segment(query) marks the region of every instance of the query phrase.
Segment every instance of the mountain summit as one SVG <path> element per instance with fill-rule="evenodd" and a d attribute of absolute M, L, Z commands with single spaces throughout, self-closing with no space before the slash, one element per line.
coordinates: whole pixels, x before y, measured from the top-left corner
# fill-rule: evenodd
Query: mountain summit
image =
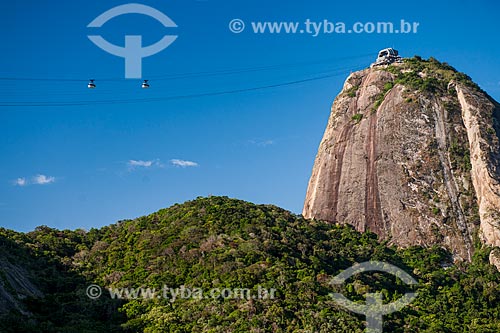
<path fill-rule="evenodd" d="M 452 252 L 456 260 L 470 261 L 478 238 L 486 245 L 497 247 L 491 252 L 490 261 L 500 269 L 500 150 L 499 142 L 500 126 L 500 105 L 479 88 L 467 75 L 457 72 L 453 67 L 431 58 L 427 61 L 416 56 L 401 63 L 379 66 L 352 73 L 347 79 L 341 92 L 335 99 L 324 135 L 319 147 L 309 183 L 303 210 L 304 217 L 351 225 L 360 231 L 370 230 L 391 243 L 400 246 L 420 245 L 425 246 L 442 245 Z"/>

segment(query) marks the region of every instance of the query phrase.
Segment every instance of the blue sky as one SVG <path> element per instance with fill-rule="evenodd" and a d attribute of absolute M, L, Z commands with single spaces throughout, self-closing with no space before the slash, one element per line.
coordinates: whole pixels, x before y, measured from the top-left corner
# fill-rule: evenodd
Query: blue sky
<path fill-rule="evenodd" d="M 395 46 L 403 56 L 433 56 L 468 74 L 496 100 L 500 100 L 500 29 L 497 18 L 500 5 L 495 1 L 429 1 L 397 2 L 386 7 L 378 1 L 267 1 L 176 0 L 136 1 L 162 11 L 177 24 L 178 28 L 166 28 L 153 18 L 136 14 L 118 16 L 99 28 L 86 28 L 102 12 L 128 1 L 95 1 L 17 0 L 0 3 L 1 66 L 0 71 L 0 226 L 27 232 L 42 224 L 64 229 L 97 227 L 151 213 L 174 203 L 209 195 L 225 195 L 258 203 L 272 203 L 300 214 L 315 155 L 328 118 L 331 104 L 349 72 L 369 66 L 380 48 Z M 269 21 L 303 22 L 307 19 L 346 23 L 388 21 L 398 24 L 401 19 L 420 23 L 417 34 L 321 34 L 316 37 L 306 34 L 254 34 L 250 22 Z M 150 79 L 151 89 L 140 89 L 141 79 L 124 79 L 124 59 L 108 54 L 89 41 L 88 34 L 99 34 L 112 43 L 123 46 L 124 35 L 143 35 L 143 45 L 153 44 L 167 34 L 178 35 L 177 40 L 162 52 L 142 60 L 142 79 Z M 235 35 L 227 27 L 235 17 L 247 23 L 244 32 Z M 96 80 L 97 89 L 86 89 L 90 78 Z"/>

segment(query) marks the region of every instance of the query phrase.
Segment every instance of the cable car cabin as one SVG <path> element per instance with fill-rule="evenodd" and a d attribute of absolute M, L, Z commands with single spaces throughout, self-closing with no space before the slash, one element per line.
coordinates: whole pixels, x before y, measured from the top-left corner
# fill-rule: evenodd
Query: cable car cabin
<path fill-rule="evenodd" d="M 371 67 L 382 65 L 387 65 L 396 62 L 402 62 L 402 58 L 399 55 L 398 51 L 392 48 L 387 48 L 379 51 L 378 56 L 375 63 L 372 64 Z"/>

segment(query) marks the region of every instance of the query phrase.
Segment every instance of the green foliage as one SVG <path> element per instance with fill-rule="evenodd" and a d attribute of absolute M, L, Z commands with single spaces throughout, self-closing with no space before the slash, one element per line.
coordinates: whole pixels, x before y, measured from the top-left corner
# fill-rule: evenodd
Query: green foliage
<path fill-rule="evenodd" d="M 354 114 L 351 118 L 355 123 L 359 123 L 362 119 L 363 118 L 363 114 L 359 113 Z"/>
<path fill-rule="evenodd" d="M 394 85 L 393 82 L 388 82 L 384 84 L 383 91 L 384 94 L 391 89 L 392 89 L 393 85 Z"/>
<path fill-rule="evenodd" d="M 373 112 L 376 112 L 384 100 L 387 93 L 394 85 L 394 83 L 392 82 L 386 82 L 384 85 L 382 90 L 380 94 L 377 96 L 372 109 Z"/>
<path fill-rule="evenodd" d="M 452 166 L 455 169 L 468 172 L 472 169 L 470 158 L 470 153 L 469 149 L 465 145 L 465 143 L 460 144 L 455 140 L 451 142 L 449 148 L 450 158 Z"/>
<path fill-rule="evenodd" d="M 223 197 L 209 197 L 175 205 L 150 215 L 89 231 L 60 231 L 44 227 L 26 234 L 1 229 L 0 250 L 13 261 L 22 259 L 33 280 L 44 292 L 45 297 L 26 299 L 25 304 L 32 314 L 31 320 L 23 320 L 20 312 L 3 316 L 0 331 L 75 332 L 314 332 L 364 332 L 364 318 L 350 312 L 335 304 L 329 296 L 329 292 L 340 292 L 354 301 L 363 302 L 366 292 L 382 292 L 386 303 L 395 300 L 411 289 L 395 276 L 379 273 L 356 274 L 339 287 L 330 286 L 331 278 L 355 263 L 370 260 L 389 262 L 405 270 L 418 280 L 417 299 L 401 311 L 384 317 L 384 332 L 497 332 L 500 328 L 500 274 L 488 264 L 489 248 L 478 248 L 471 264 L 454 266 L 449 253 L 440 248 L 425 249 L 417 247 L 399 250 L 378 241 L 373 233 L 358 233 L 351 227 L 308 220 L 272 205 L 258 205 Z M 89 282 L 108 287 L 197 287 L 207 290 L 211 288 L 249 288 L 255 292 L 258 285 L 276 289 L 276 299 L 177 299 L 174 303 L 167 299 L 141 299 L 118 301 L 103 296 L 98 301 L 85 298 L 85 287 Z"/>
<path fill-rule="evenodd" d="M 121 331 L 119 323 L 125 319 L 117 310 L 120 304 L 108 300 L 94 301 L 89 299 L 85 294 L 85 288 L 89 283 L 80 275 L 74 272 L 70 264 L 72 257 L 78 249 L 86 246 L 86 233 L 81 230 L 72 231 L 66 230 L 62 231 L 42 226 L 32 232 L 24 234 L 0 228 L 0 274 L 3 278 L 0 283 L 9 293 L 15 297 L 17 302 L 23 305 L 23 310 L 32 315 L 28 316 L 11 307 L 2 313 L 0 310 L 0 332 L 114 332 Z M 22 296 L 18 295 L 17 288 L 26 285 L 21 275 L 32 282 L 44 296 L 40 297 L 35 295 Z"/>
<path fill-rule="evenodd" d="M 359 85 L 355 85 L 353 86 L 346 91 L 346 93 L 348 96 L 352 98 L 356 96 L 356 93 L 359 88 Z"/>
<path fill-rule="evenodd" d="M 470 77 L 463 73 L 457 72 L 455 68 L 446 63 L 442 63 L 432 57 L 427 60 L 423 60 L 419 55 L 412 58 L 404 59 L 404 65 L 394 65 L 388 66 L 385 70 L 396 75 L 395 83 L 403 85 L 414 91 L 424 92 L 435 94 L 443 94 L 447 92 L 448 84 L 452 81 L 459 82 L 479 91 L 481 90 L 471 79 Z"/>

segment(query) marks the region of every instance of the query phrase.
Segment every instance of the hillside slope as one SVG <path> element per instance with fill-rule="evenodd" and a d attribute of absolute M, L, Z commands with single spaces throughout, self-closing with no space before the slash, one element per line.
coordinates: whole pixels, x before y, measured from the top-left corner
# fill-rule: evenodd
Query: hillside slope
<path fill-rule="evenodd" d="M 410 289 L 396 277 L 381 273 L 355 275 L 339 288 L 330 284 L 331 278 L 355 263 L 370 260 L 389 262 L 403 269 L 418 280 L 418 298 L 401 311 L 384 317 L 384 330 L 393 332 L 499 332 L 500 325 L 500 275 L 487 261 L 490 248 L 478 248 L 469 265 L 451 265 L 451 254 L 439 248 L 426 249 L 415 247 L 400 250 L 378 241 L 374 233 L 359 233 L 349 226 L 338 226 L 323 222 L 308 220 L 272 205 L 258 205 L 223 197 L 210 197 L 179 204 L 138 219 L 122 221 L 100 229 L 64 231 L 43 227 L 26 234 L 1 229 L 0 248 L 6 260 L 21 267 L 30 281 L 41 293 L 27 297 L 17 296 L 19 288 L 2 278 L 3 287 L 16 296 L 23 313 L 14 309 L 1 315 L 0 332 L 306 332 L 364 332 L 364 317 L 352 313 L 334 303 L 328 294 L 337 291 L 356 301 L 363 302 L 367 292 L 382 292 L 387 303 L 399 298 Z M 274 298 L 251 299 L 201 298 L 133 298 L 112 299 L 107 288 L 161 288 L 166 285 L 170 288 L 248 288 L 255 293 L 261 287 L 276 290 Z M 101 286 L 103 293 L 97 300 L 86 297 L 86 287 L 92 283 Z M 5 276 L 5 266 L 0 266 L 0 276 Z"/>

